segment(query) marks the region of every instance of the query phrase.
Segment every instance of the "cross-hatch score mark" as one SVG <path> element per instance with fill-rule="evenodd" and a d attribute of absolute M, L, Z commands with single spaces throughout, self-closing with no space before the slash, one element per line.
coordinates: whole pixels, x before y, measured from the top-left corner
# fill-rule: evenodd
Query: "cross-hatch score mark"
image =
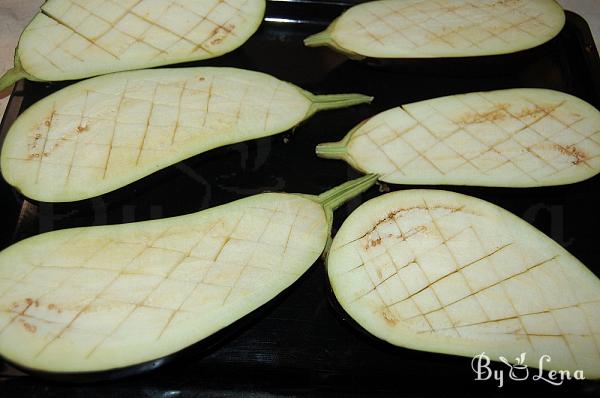
<path fill-rule="evenodd" d="M 584 305 L 600 302 L 596 300 L 588 303 L 582 302 L 561 307 L 553 307 L 546 303 L 547 310 L 531 312 L 519 312 L 505 286 L 506 282 L 527 274 L 535 270 L 540 270 L 546 265 L 554 262 L 560 264 L 561 257 L 556 255 L 529 265 L 522 271 L 502 278 L 491 263 L 486 264 L 495 275 L 496 281 L 476 290 L 471 287 L 468 278 L 462 271 L 492 257 L 503 250 L 512 250 L 525 261 L 517 242 L 508 242 L 487 253 L 481 238 L 472 224 L 449 237 L 444 236 L 443 228 L 437 224 L 441 218 L 448 217 L 461 216 L 461 212 L 453 212 L 436 218 L 424 199 L 425 208 L 428 212 L 430 220 L 426 226 L 428 230 L 436 231 L 443 240 L 440 246 L 445 246 L 451 254 L 454 264 L 455 270 L 434 280 L 429 280 L 428 284 L 416 290 L 407 285 L 403 278 L 396 278 L 395 281 L 400 281 L 408 295 L 400 300 L 391 303 L 382 296 L 379 287 L 388 281 L 409 265 L 416 264 L 428 279 L 427 273 L 421 266 L 419 258 L 413 252 L 413 259 L 405 265 L 398 267 L 386 245 L 383 254 L 377 254 L 378 258 L 387 254 L 387 258 L 394 264 L 395 272 L 379 281 L 374 281 L 365 268 L 371 259 L 363 257 L 369 250 L 369 244 L 364 245 L 363 241 L 370 239 L 369 233 L 349 243 L 354 245 L 361 260 L 361 264 L 346 272 L 353 272 L 363 269 L 372 287 L 367 291 L 360 294 L 350 301 L 350 305 L 357 305 L 362 298 L 373 293 L 377 295 L 383 309 L 385 318 L 395 322 L 400 321 L 407 325 L 414 320 L 421 319 L 429 326 L 425 329 L 417 329 L 416 334 L 443 332 L 453 330 L 458 336 L 462 336 L 461 329 L 488 324 L 494 324 L 517 319 L 521 326 L 519 330 L 513 332 L 499 331 L 495 334 L 512 334 L 525 337 L 532 352 L 536 352 L 535 345 L 531 339 L 537 337 L 554 337 L 561 338 L 569 352 L 572 360 L 576 363 L 576 359 L 567 337 L 572 334 L 563 331 L 558 320 L 555 316 L 554 311 L 572 308 L 579 308 Z M 476 239 L 472 244 L 478 244 L 482 252 L 487 254 L 461 266 L 453 255 L 452 248 L 446 244 L 469 229 L 473 231 Z M 475 298 L 487 319 L 483 321 L 456 323 L 447 311 L 447 307 L 469 298 Z M 500 288 L 506 302 L 511 306 L 513 314 L 509 316 L 500 317 L 490 317 L 482 303 L 478 299 L 478 295 L 487 290 L 496 287 Z M 457 273 L 460 273 L 470 290 L 467 295 L 462 296 L 446 304 L 441 300 L 433 287 L 438 283 Z M 555 334 L 546 334 L 527 330 L 522 318 L 543 313 L 550 315 L 557 330 L 562 332 Z M 427 290 L 433 292 L 438 304 L 434 309 L 423 311 L 415 300 L 415 296 Z M 419 310 L 419 314 L 409 317 L 401 317 L 396 313 L 390 311 L 395 305 L 410 300 Z M 389 222 L 393 222 L 401 233 L 407 239 L 397 240 L 392 245 L 404 244 L 405 250 L 411 250 L 407 241 L 411 239 L 418 239 L 418 234 L 409 234 L 401 229 L 400 225 L 395 217 L 404 215 L 398 214 L 391 217 Z M 436 327 L 430 322 L 428 315 L 440 312 L 444 312 L 451 327 Z M 583 311 L 588 330 L 586 334 L 575 336 L 586 337 L 592 339 L 599 354 L 600 350 L 594 338 L 597 332 L 591 330 L 589 321 Z M 436 251 L 435 247 L 427 251 Z M 379 235 L 383 240 L 386 236 Z M 480 332 L 484 335 L 489 332 Z"/>

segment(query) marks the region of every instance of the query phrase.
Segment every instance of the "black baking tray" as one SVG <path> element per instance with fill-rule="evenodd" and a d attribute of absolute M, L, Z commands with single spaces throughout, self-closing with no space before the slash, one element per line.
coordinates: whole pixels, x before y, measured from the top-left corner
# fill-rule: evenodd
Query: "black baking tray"
<path fill-rule="evenodd" d="M 359 175 L 343 162 L 318 159 L 313 152 L 318 143 L 341 139 L 355 124 L 383 110 L 405 103 L 451 94 L 516 87 L 542 87 L 571 93 L 600 108 L 600 60 L 585 19 L 568 11 L 564 30 L 548 44 L 516 54 L 469 59 L 409 60 L 390 63 L 377 60 L 352 61 L 326 48 L 304 48 L 302 38 L 325 28 L 342 10 L 359 1 L 268 1 L 266 19 L 259 31 L 241 48 L 218 59 L 184 65 L 233 66 L 266 72 L 316 93 L 358 92 L 375 96 L 374 104 L 320 113 L 293 130 L 280 135 L 221 148 L 191 158 L 108 195 L 72 204 L 32 203 L 4 183 L 0 183 L 1 210 L 3 223 L 1 247 L 35 234 L 70 227 L 131 222 L 185 214 L 265 191 L 319 193 Z M 120 380 L 89 384 L 72 384 L 49 381 L 26 375 L 0 360 L 0 396 L 161 396 L 313 396 L 317 395 L 420 396 L 458 395 L 465 396 L 529 396 L 533 394 L 600 396 L 600 383 L 591 381 L 565 383 L 556 387 L 542 381 L 510 382 L 500 389 L 494 381 L 475 381 L 470 359 L 396 348 L 363 334 L 337 309 L 329 287 L 323 261 L 319 259 L 305 275 L 281 297 L 209 349 L 187 355 L 155 371 Z M 453 190 L 494 202 L 528 221 L 569 250 L 596 274 L 600 276 L 600 248 L 598 244 L 600 180 L 600 176 L 569 186 L 523 189 L 440 186 L 430 188 Z M 71 83 L 53 84 L 22 82 L 16 86 L 0 128 L 1 139 L 16 117 L 34 102 Z M 354 208 L 385 190 L 401 190 L 415 187 L 382 185 L 350 201 L 335 212 L 334 231 Z"/>

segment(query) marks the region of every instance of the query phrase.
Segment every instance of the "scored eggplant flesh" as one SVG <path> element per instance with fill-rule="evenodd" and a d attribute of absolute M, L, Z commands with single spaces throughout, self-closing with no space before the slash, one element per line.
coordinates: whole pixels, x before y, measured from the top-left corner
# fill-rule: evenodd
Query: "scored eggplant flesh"
<path fill-rule="evenodd" d="M 517 187 L 545 186 L 573 183 L 587 179 L 600 172 L 600 112 L 585 101 L 564 93 L 543 89 L 511 89 L 449 96 L 414 103 L 391 109 L 374 116 L 355 128 L 341 142 L 320 144 L 315 151 L 323 158 L 342 159 L 363 172 L 381 174 L 381 181 L 398 184 L 439 184 Z"/>
<path fill-rule="evenodd" d="M 48 0 L 24 31 L 20 39 L 15 55 L 15 67 L 0 79 L 0 90 L 23 78 L 39 81 L 56 81 L 78 79 L 119 71 L 145 68 L 217 57 L 233 50 L 240 46 L 257 30 L 263 19 L 265 8 L 265 0 L 211 0 L 195 1 L 173 0 L 118 0 Z"/>
<path fill-rule="evenodd" d="M 278 193 L 260 194 L 186 216 L 120 225 L 69 229 L 42 234 L 14 244 L 0 253 L 0 355 L 23 368 L 49 373 L 92 372 L 131 366 L 167 356 L 204 339 L 269 301 L 299 278 L 320 256 L 330 238 L 332 211 L 344 202 L 372 186 L 377 176 L 369 175 L 346 183 L 318 196 Z"/>
<path fill-rule="evenodd" d="M 336 298 L 345 311 L 362 327 L 375 336 L 392 344 L 413 349 L 472 357 L 485 352 L 490 358 L 535 367 L 542 363 L 545 369 L 568 370 L 572 376 L 576 370 L 582 370 L 586 379 L 600 378 L 600 281 L 591 271 L 554 241 L 512 214 L 488 202 L 456 193 L 431 190 L 405 190 L 384 195 L 366 202 L 348 217 L 333 240 L 327 260 L 328 275 Z M 543 355 L 548 355 L 551 361 L 539 362 Z M 523 352 L 526 361 L 520 363 Z"/>
<path fill-rule="evenodd" d="M 313 95 L 295 86 L 262 73 L 238 69 L 205 67 L 132 71 L 101 76 L 74 84 L 47 97 L 27 109 L 12 125 L 3 144 L 1 155 L 2 174 L 6 181 L 26 196 L 38 201 L 59 202 L 82 200 L 115 190 L 174 163 L 217 147 L 276 134 L 294 127 L 317 111 L 370 102 L 373 98 L 359 94 Z"/>
<path fill-rule="evenodd" d="M 555 0 L 379 0 L 356 5 L 337 18 L 326 30 L 304 39 L 307 46 L 329 46 L 353 58 L 430 58 L 479 56 L 511 53 L 531 48 L 547 42 L 560 32 L 565 22 L 564 11 Z"/>

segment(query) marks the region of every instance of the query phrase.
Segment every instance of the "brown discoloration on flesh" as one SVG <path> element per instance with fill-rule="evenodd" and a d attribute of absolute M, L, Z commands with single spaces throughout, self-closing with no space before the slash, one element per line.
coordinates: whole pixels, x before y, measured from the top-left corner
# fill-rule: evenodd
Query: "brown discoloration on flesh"
<path fill-rule="evenodd" d="M 45 157 L 46 158 L 50 156 L 54 150 L 55 150 L 60 147 L 62 142 L 68 141 L 69 140 L 65 137 L 67 136 L 62 136 L 58 141 L 45 151 L 43 153 L 41 152 L 37 152 L 29 153 L 27 157 L 27 160 L 32 160 L 37 159 L 41 157 Z M 36 148 L 31 148 L 34 149 Z"/>
<path fill-rule="evenodd" d="M 60 314 L 62 313 L 62 309 L 57 305 L 53 303 L 49 303 L 47 307 L 49 311 L 55 311 Z"/>
<path fill-rule="evenodd" d="M 509 104 L 501 103 L 502 104 L 497 104 L 490 110 L 486 112 L 481 113 L 473 112 L 466 114 L 456 121 L 460 125 L 466 125 L 475 124 L 494 121 L 498 121 L 506 119 L 511 116 L 507 113 L 507 109 L 509 108 Z"/>
<path fill-rule="evenodd" d="M 371 247 L 375 247 L 381 244 L 383 239 L 381 236 L 374 240 L 370 240 L 367 245 L 367 248 Z"/>
<path fill-rule="evenodd" d="M 492 7 L 501 6 L 510 7 L 508 6 L 513 6 L 517 4 L 520 4 L 522 0 L 499 0 L 491 5 L 493 6 Z"/>
<path fill-rule="evenodd" d="M 212 46 L 220 44 L 235 28 L 235 25 L 231 24 L 227 24 L 225 25 L 220 25 L 214 28 L 211 32 L 208 39 L 209 44 Z"/>
<path fill-rule="evenodd" d="M 80 134 L 84 132 L 89 130 L 89 126 L 85 123 L 77 127 L 76 130 L 77 133 Z"/>
<path fill-rule="evenodd" d="M 36 146 L 38 141 L 42 138 L 42 134 L 40 133 L 35 133 L 33 137 L 33 142 L 32 146 Z"/>
<path fill-rule="evenodd" d="M 35 130 L 33 135 L 29 137 L 31 142 L 28 145 L 29 150 L 32 152 L 36 151 L 38 147 L 39 142 L 43 137 L 43 135 Z"/>
<path fill-rule="evenodd" d="M 22 309 L 19 313 L 20 315 L 24 315 L 27 310 L 32 306 L 39 307 L 39 303 L 38 299 L 26 298 L 25 298 L 22 303 L 16 301 L 11 304 L 11 310 L 15 310 L 19 307 L 24 303 L 26 307 Z"/>
<path fill-rule="evenodd" d="M 543 106 L 535 104 L 535 106 L 522 109 L 522 110 L 514 115 L 519 119 L 522 119 L 531 117 L 534 118 L 550 114 L 564 103 L 564 101 L 559 104 L 555 105 L 549 105 Z"/>
<path fill-rule="evenodd" d="M 574 159 L 570 162 L 574 165 L 578 165 L 585 162 L 587 158 L 586 153 L 581 150 L 574 145 L 566 145 L 566 146 L 558 144 L 554 144 L 553 148 L 557 150 L 562 154 L 573 158 Z"/>
<path fill-rule="evenodd" d="M 27 156 L 27 160 L 31 160 L 38 159 L 42 157 L 48 157 L 50 154 L 50 152 L 46 152 L 48 151 L 41 153 L 31 153 Z"/>
<path fill-rule="evenodd" d="M 366 250 L 377 246 L 381 244 L 384 238 L 396 238 L 402 241 L 406 241 L 413 236 L 420 233 L 426 233 L 428 229 L 423 225 L 417 227 L 412 229 L 405 234 L 401 233 L 400 235 L 388 234 L 384 236 L 379 236 L 377 239 L 373 240 L 369 238 L 365 247 Z"/>
<path fill-rule="evenodd" d="M 399 321 L 391 312 L 389 308 L 386 307 L 382 309 L 381 314 L 386 323 L 391 326 L 395 326 L 398 322 Z"/>
<path fill-rule="evenodd" d="M 22 319 L 19 320 L 25 330 L 30 333 L 34 333 L 37 331 L 37 327 L 36 326 L 29 323 Z"/>
<path fill-rule="evenodd" d="M 52 111 L 45 120 L 44 119 L 43 125 L 49 128 L 51 127 L 52 121 L 53 120 L 56 113 L 55 109 L 54 111 L 53 109 Z"/>
<path fill-rule="evenodd" d="M 505 120 L 514 117 L 520 120 L 531 118 L 541 118 L 552 113 L 558 108 L 563 105 L 564 101 L 556 105 L 547 105 L 543 106 L 537 104 L 530 107 L 525 107 L 515 113 L 510 111 L 510 104 L 504 103 L 495 104 L 493 108 L 488 111 L 480 113 L 478 112 L 470 112 L 464 115 L 455 122 L 462 126 L 487 122 L 492 122 Z"/>
<path fill-rule="evenodd" d="M 444 12 L 451 13 L 459 10 L 463 7 L 459 5 L 448 5 L 446 6 L 441 7 L 441 10 L 446 11 Z"/>
<path fill-rule="evenodd" d="M 379 236 L 375 239 L 371 239 L 370 236 L 380 225 L 393 220 L 399 214 L 408 212 L 414 210 L 433 210 L 444 209 L 453 213 L 461 211 L 464 211 L 464 206 L 459 207 L 443 206 L 434 206 L 428 208 L 424 206 L 415 206 L 407 208 L 402 208 L 392 211 L 390 211 L 386 217 L 381 219 L 368 231 L 363 235 L 354 241 L 356 241 L 368 237 L 365 247 L 366 250 L 377 246 L 381 244 L 384 238 L 397 238 L 402 240 L 406 240 L 416 234 L 427 232 L 427 227 L 423 225 L 414 228 L 406 234 L 402 234 L 395 236 L 391 234 L 387 234 L 387 236 Z"/>
<path fill-rule="evenodd" d="M 38 140 L 42 138 L 42 133 L 41 135 L 40 130 L 44 131 L 45 130 L 49 131 L 52 126 L 52 122 L 56 113 L 54 109 L 33 131 L 34 131 L 33 140 L 34 141 L 32 145 L 34 146 L 36 145 Z"/>
<path fill-rule="evenodd" d="M 467 30 L 472 29 L 475 24 L 468 21 L 466 23 L 455 27 L 443 26 L 438 29 L 438 33 L 428 33 L 426 36 L 428 41 L 433 42 L 439 42 L 448 44 L 453 47 L 455 46 L 444 37 L 454 34 L 464 34 Z M 462 5 L 457 5 L 452 4 L 448 5 L 439 5 L 439 9 L 444 12 L 440 15 L 447 14 L 452 14 L 458 11 L 469 11 L 473 8 L 480 8 L 470 4 Z M 496 2 L 488 5 L 485 7 L 496 8 L 514 8 L 521 3 L 522 0 L 500 0 Z M 506 27 L 502 25 L 498 27 L 487 27 L 488 31 L 496 35 L 506 31 Z M 478 43 L 473 43 L 474 46 L 479 47 Z M 518 25 L 514 28 L 518 29 Z"/>
<path fill-rule="evenodd" d="M 58 141 L 42 153 L 39 149 L 39 143 L 42 138 L 48 138 L 38 131 L 41 125 L 34 130 L 34 134 L 30 136 L 31 142 L 28 146 L 30 152 L 27 156 L 27 160 L 35 160 L 44 157 L 49 157 L 53 151 L 59 147 L 62 142 L 67 141 L 73 137 L 73 133 L 67 134 L 63 134 L 58 140 Z M 86 121 L 77 126 L 74 131 L 75 135 L 81 134 L 89 130 L 89 125 Z M 51 123 L 54 113 L 54 111 L 42 124 L 48 127 L 48 132 L 51 127 Z"/>
<path fill-rule="evenodd" d="M 39 300 L 31 298 L 26 298 L 21 301 L 14 301 L 9 305 L 8 306 L 8 310 L 19 315 L 25 315 L 25 313 L 31 306 L 38 307 L 40 306 Z M 20 307 L 23 307 L 20 311 L 19 310 Z"/>

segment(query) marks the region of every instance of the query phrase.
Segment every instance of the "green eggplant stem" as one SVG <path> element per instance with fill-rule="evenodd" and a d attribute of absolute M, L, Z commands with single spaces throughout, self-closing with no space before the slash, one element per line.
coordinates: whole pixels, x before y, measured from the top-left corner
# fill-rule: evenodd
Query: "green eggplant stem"
<path fill-rule="evenodd" d="M 327 45 L 331 43 L 332 42 L 332 38 L 329 32 L 329 31 L 326 30 L 310 36 L 304 39 L 304 44 L 309 47 L 313 47 Z"/>
<path fill-rule="evenodd" d="M 362 104 L 367 104 L 372 102 L 374 98 L 373 97 L 361 94 L 344 94 L 322 95 L 315 95 L 308 92 L 303 92 L 312 103 L 307 116 L 310 116 L 319 111 L 337 109 Z"/>
<path fill-rule="evenodd" d="M 369 174 L 367 175 L 347 182 L 330 190 L 325 192 L 318 196 L 319 201 L 323 206 L 323 207 L 332 211 L 336 209 L 350 199 L 365 191 L 375 184 L 379 177 L 377 174 Z"/>
<path fill-rule="evenodd" d="M 20 66 L 16 64 L 16 66 L 6 72 L 0 79 L 0 92 L 11 86 L 16 82 L 26 77 L 26 74 Z"/>
<path fill-rule="evenodd" d="M 349 59 L 360 60 L 365 58 L 363 55 L 357 54 L 343 48 L 338 45 L 335 41 L 330 32 L 333 28 L 335 22 L 326 30 L 310 36 L 304 39 L 304 45 L 308 47 L 312 47 L 327 46 L 332 48 L 346 55 Z"/>
<path fill-rule="evenodd" d="M 328 159 L 344 159 L 347 153 L 347 149 L 345 143 L 341 142 L 331 142 L 327 143 L 318 144 L 315 151 L 318 157 Z"/>

